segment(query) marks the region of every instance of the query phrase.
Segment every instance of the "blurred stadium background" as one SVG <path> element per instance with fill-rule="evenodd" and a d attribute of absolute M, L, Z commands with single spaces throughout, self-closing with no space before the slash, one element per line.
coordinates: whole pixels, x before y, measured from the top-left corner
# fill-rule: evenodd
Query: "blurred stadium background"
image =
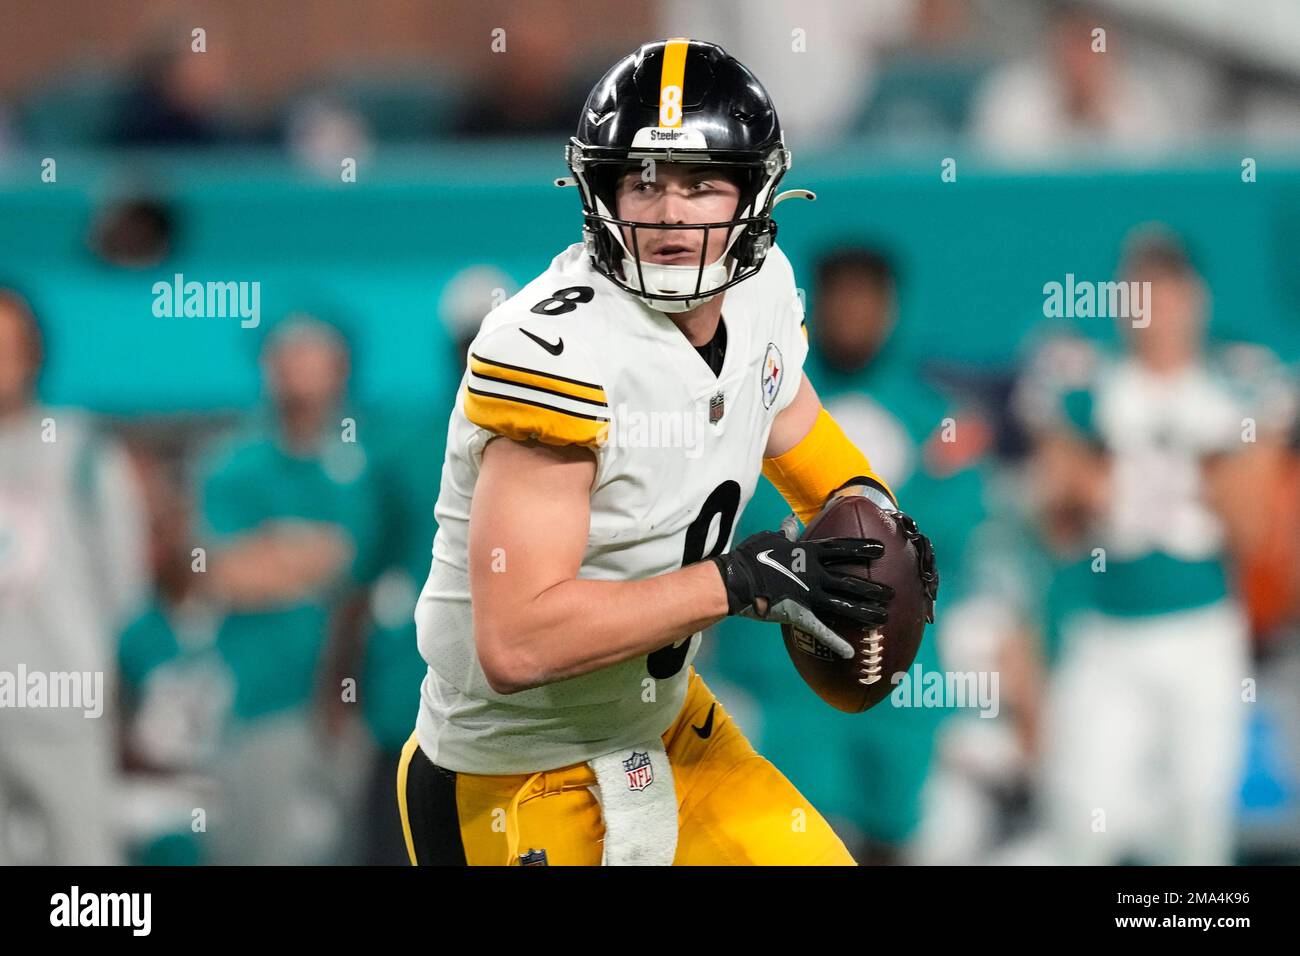
<path fill-rule="evenodd" d="M 482 316 L 580 235 L 577 199 L 552 185 L 585 93 L 608 65 L 647 39 L 684 34 L 717 42 L 750 66 L 774 95 L 796 162 L 785 184 L 817 190 L 818 203 L 783 207 L 780 239 L 807 294 L 814 384 L 936 542 L 944 586 L 922 667 L 998 676 L 996 716 L 967 707 L 879 708 L 860 718 L 831 712 L 801 686 L 775 634 L 729 619 L 696 663 L 759 748 L 831 819 L 863 862 L 1297 862 L 1300 858 L 1300 464 L 1295 411 L 1300 313 L 1300 23 L 1291 0 L 1006 0 L 718 0 L 463 2 L 8 0 L 0 33 L 0 671 L 104 671 L 112 703 L 99 721 L 56 710 L 0 710 L 0 862 L 403 863 L 392 783 L 423 673 L 410 613 L 427 568 L 446 423 L 468 340 Z M 1170 457 L 1137 461 L 1136 493 L 1101 464 L 1116 447 L 1104 372 L 1126 358 L 1153 368 L 1208 369 L 1253 429 L 1225 439 L 1209 400 L 1201 429 L 1169 436 Z M 1068 279 L 1151 281 L 1158 309 L 1150 337 L 1106 317 L 1047 318 L 1044 285 Z M 160 315 L 155 282 L 257 283 L 257 318 Z M 784 508 L 761 489 L 736 535 L 776 524 Z"/>

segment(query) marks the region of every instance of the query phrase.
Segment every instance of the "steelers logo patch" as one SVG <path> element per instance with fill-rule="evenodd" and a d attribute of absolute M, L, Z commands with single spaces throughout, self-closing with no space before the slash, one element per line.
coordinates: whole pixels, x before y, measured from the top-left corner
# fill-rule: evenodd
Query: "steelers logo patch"
<path fill-rule="evenodd" d="M 784 363 L 778 347 L 769 341 L 761 372 L 761 388 L 764 407 L 770 409 L 779 391 L 784 371 Z"/>

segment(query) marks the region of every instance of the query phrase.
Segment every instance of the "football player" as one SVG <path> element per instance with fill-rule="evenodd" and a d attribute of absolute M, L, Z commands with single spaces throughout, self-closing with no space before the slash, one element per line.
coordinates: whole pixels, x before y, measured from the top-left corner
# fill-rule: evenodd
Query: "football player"
<path fill-rule="evenodd" d="M 1065 387 L 1048 364 L 1024 385 L 1041 410 L 1036 429 L 1052 534 L 1062 548 L 1070 537 L 1091 562 L 1083 608 L 1062 623 L 1059 655 L 1042 712 L 1044 807 L 1062 863 L 1076 865 L 1140 863 L 1210 866 L 1233 863 L 1236 798 L 1253 706 L 1242 691 L 1250 674 L 1248 625 L 1232 586 L 1227 549 L 1231 520 L 1243 525 L 1241 501 L 1259 500 L 1259 465 L 1279 448 L 1294 413 L 1289 383 L 1279 361 L 1263 346 L 1215 340 L 1209 286 L 1180 239 L 1162 225 L 1145 225 L 1129 239 L 1121 280 L 1146 288 L 1149 325 L 1122 323 L 1124 353 L 1080 352 L 1078 380 Z"/>
<path fill-rule="evenodd" d="M 774 241 L 776 188 L 790 163 L 773 103 L 743 64 L 708 42 L 675 39 L 647 44 L 618 62 L 590 92 L 566 158 L 584 207 L 583 241 L 563 251 L 543 274 L 486 317 L 470 348 L 468 368 L 450 421 L 430 573 L 416 609 L 419 648 L 428 665 L 416 725 L 398 770 L 398 797 L 410 859 L 416 864 L 854 864 L 842 841 L 778 770 L 756 753 L 691 666 L 703 629 L 732 614 L 795 625 L 847 660 L 855 650 L 825 622 L 884 623 L 892 591 L 844 572 L 884 554 L 880 541 L 850 538 L 796 544 L 794 519 L 727 550 L 736 520 L 764 473 L 806 523 L 836 494 L 859 494 L 895 511 L 894 495 L 822 406 L 801 368 L 808 348 L 791 266 Z M 937 577 L 928 540 L 918 535 L 918 572 L 933 599 Z"/>

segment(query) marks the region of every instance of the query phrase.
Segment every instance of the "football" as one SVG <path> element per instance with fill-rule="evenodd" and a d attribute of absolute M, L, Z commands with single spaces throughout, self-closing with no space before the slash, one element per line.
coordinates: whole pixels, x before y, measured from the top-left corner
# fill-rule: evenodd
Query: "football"
<path fill-rule="evenodd" d="M 863 712 L 887 697 L 895 686 L 890 676 L 908 670 L 915 659 L 926 625 L 928 602 L 919 577 L 917 552 L 893 516 L 862 496 L 851 495 L 836 499 L 806 528 L 799 540 L 813 541 L 841 537 L 875 538 L 884 544 L 884 557 L 860 566 L 840 565 L 837 569 L 851 575 L 887 584 L 895 590 L 885 626 L 875 630 L 840 619 L 826 619 L 827 625 L 856 648 L 852 659 L 838 658 L 809 635 L 789 625 L 782 626 L 785 645 L 797 672 L 815 693 L 834 708 L 847 713 Z"/>

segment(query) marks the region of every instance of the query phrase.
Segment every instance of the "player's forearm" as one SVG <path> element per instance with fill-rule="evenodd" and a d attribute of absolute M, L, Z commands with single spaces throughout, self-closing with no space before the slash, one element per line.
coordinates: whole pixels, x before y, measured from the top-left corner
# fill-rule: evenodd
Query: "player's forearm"
<path fill-rule="evenodd" d="M 728 601 L 720 574 L 714 562 L 703 562 L 662 575 L 634 581 L 596 581 L 576 578 L 554 585 L 509 614 L 476 615 L 476 643 L 483 668 L 494 689 L 501 693 L 512 693 L 587 673 L 632 658 L 642 656 L 681 640 L 716 622 L 727 615 Z"/>

